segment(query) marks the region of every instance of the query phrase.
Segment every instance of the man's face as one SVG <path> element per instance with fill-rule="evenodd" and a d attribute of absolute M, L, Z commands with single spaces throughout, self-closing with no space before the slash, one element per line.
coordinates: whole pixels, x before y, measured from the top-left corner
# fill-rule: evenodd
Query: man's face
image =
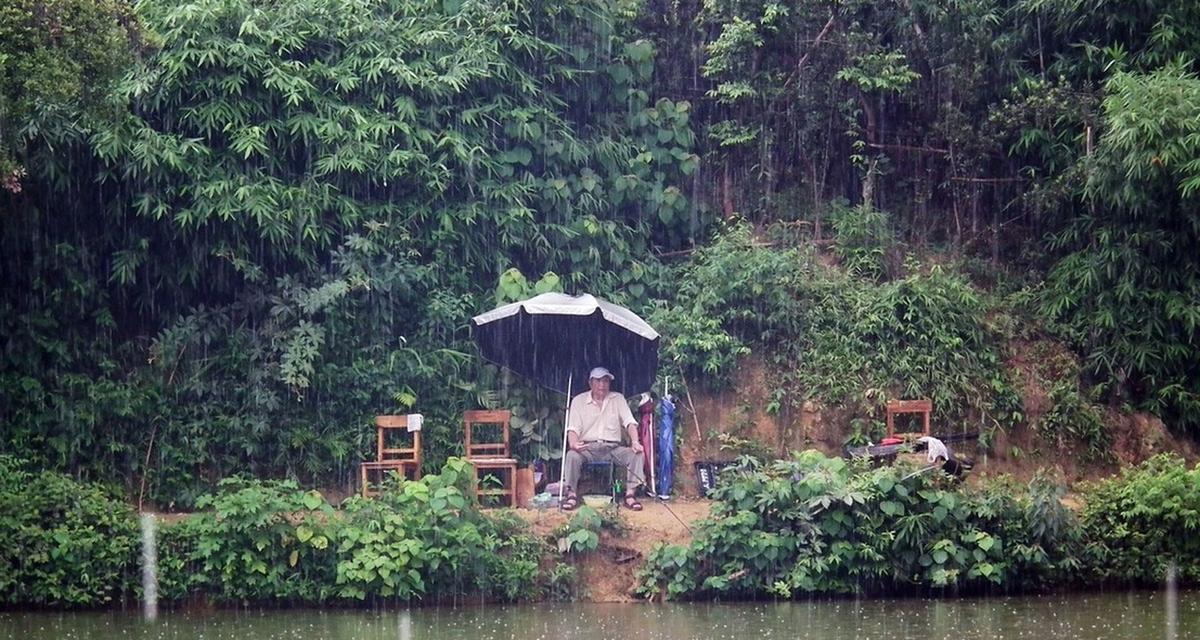
<path fill-rule="evenodd" d="M 602 397 L 609 393 L 610 387 L 611 379 L 607 377 L 600 378 L 590 378 L 589 383 L 591 392 L 595 395 Z"/>

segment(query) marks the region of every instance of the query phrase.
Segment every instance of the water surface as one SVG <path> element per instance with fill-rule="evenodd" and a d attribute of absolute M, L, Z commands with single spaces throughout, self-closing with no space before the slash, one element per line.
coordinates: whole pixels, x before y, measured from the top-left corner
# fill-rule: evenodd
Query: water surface
<path fill-rule="evenodd" d="M 359 610 L 292 610 L 192 612 L 162 612 L 156 621 L 145 621 L 135 612 L 79 613 L 0 613 L 0 638 L 28 640 L 108 638 L 159 640 L 264 640 L 273 639 L 332 640 L 488 640 L 492 639 L 559 640 L 608 638 L 658 640 L 704 639 L 759 640 L 794 638 L 819 640 L 936 639 L 1140 640 L 1170 637 L 1200 640 L 1200 592 L 1180 592 L 1173 625 L 1168 624 L 1168 605 L 1163 593 L 1126 593 L 969 599 L 837 600 L 733 604 L 601 604 Z"/>

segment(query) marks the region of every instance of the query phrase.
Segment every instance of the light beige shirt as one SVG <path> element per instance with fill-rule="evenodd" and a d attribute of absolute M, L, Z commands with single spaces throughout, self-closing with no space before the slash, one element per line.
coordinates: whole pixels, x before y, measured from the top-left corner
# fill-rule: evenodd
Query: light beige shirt
<path fill-rule="evenodd" d="M 577 432 L 583 442 L 602 440 L 621 442 L 625 426 L 636 423 L 625 397 L 621 393 L 609 392 L 602 403 L 597 403 L 591 396 L 591 391 L 586 391 L 573 398 L 570 405 L 567 430 Z"/>

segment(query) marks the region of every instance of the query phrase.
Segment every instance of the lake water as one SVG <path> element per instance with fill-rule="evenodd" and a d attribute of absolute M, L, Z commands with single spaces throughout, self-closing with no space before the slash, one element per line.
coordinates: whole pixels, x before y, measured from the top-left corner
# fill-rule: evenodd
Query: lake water
<path fill-rule="evenodd" d="M 479 640 L 502 639 L 552 640 L 608 638 L 658 640 L 705 639 L 765 640 L 774 638 L 836 640 L 898 639 L 947 640 L 1028 638 L 1042 640 L 1143 640 L 1159 638 L 1200 639 L 1200 591 L 1180 592 L 1171 623 L 1166 599 L 1162 593 L 1113 593 L 971 599 L 837 600 L 732 604 L 601 604 L 394 609 L 384 610 L 285 610 L 194 612 L 162 612 L 156 621 L 146 621 L 134 612 L 80 613 L 0 612 L 0 637 L 25 640 L 107 638 L 170 640 L 256 640 L 279 639 L 316 640 Z"/>

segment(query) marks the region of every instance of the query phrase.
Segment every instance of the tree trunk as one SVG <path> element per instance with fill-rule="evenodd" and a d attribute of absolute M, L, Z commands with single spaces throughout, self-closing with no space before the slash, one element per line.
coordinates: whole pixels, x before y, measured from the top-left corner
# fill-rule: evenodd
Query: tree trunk
<path fill-rule="evenodd" d="M 866 122 L 864 130 L 864 135 L 867 148 L 872 148 L 878 144 L 878 128 L 877 116 L 868 98 L 863 92 L 858 92 L 860 102 Z M 863 178 L 862 189 L 862 201 L 865 206 L 874 207 L 875 183 L 875 168 L 878 160 L 870 157 L 867 162 L 866 172 Z"/>
<path fill-rule="evenodd" d="M 730 171 L 730 163 L 727 158 L 723 166 L 722 188 L 723 214 L 726 219 L 732 218 L 734 214 L 734 210 L 732 190 L 732 183 Z"/>

